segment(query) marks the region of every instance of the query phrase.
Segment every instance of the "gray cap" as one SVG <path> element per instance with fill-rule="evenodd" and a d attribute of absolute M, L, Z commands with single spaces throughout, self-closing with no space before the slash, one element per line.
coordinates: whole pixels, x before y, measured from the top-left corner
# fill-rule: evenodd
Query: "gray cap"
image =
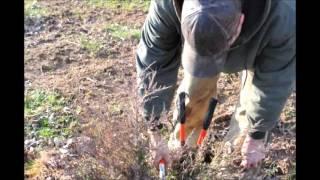
<path fill-rule="evenodd" d="M 240 0 L 185 0 L 182 8 L 181 21 L 181 28 L 184 39 L 182 58 L 182 65 L 191 75 L 198 77 L 209 77 L 214 76 L 223 70 L 227 54 L 226 52 L 230 47 L 230 42 L 236 33 L 237 27 L 240 21 L 241 11 Z"/>

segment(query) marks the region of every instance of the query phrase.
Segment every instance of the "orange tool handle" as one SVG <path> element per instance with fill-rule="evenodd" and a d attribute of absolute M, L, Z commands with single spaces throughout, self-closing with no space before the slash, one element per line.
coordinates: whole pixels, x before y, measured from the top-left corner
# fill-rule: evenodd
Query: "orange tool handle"
<path fill-rule="evenodd" d="M 178 119 L 180 123 L 179 134 L 179 139 L 182 147 L 185 143 L 186 137 L 185 126 L 185 124 L 184 126 L 186 120 L 185 111 L 185 98 L 186 94 L 185 92 L 181 92 L 179 95 L 178 108 L 177 106 L 178 110 Z"/>
<path fill-rule="evenodd" d="M 185 125 L 184 124 L 180 124 L 179 136 L 181 144 L 182 145 L 186 144 L 185 143 L 186 136 L 185 129 Z"/>
<path fill-rule="evenodd" d="M 202 129 L 199 136 L 197 141 L 197 145 L 200 146 L 202 143 L 207 133 L 208 132 L 204 129 Z"/>

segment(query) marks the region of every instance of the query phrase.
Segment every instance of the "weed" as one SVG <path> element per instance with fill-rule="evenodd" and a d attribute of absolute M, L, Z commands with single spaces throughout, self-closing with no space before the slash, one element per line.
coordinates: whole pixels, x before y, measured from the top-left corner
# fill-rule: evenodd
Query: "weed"
<path fill-rule="evenodd" d="M 147 12 L 150 4 L 150 0 L 87 0 L 87 3 L 94 6 L 99 7 L 113 9 L 118 9 L 122 10 L 131 11 L 138 9 L 142 10 L 145 12 Z"/>
<path fill-rule="evenodd" d="M 36 131 L 38 136 L 42 138 L 52 138 L 57 136 L 61 136 L 68 137 L 75 131 L 78 124 L 77 120 L 74 116 L 72 112 L 66 112 L 65 109 L 69 101 L 56 92 L 48 92 L 41 90 L 27 90 L 25 94 L 25 98 L 24 100 L 25 104 L 24 108 L 25 112 L 25 132 L 27 135 L 31 131 Z"/>
<path fill-rule="evenodd" d="M 266 175 L 270 177 L 274 177 L 278 171 L 278 167 L 277 167 L 276 163 L 273 162 L 273 164 L 272 162 L 268 169 L 265 169 L 265 171 Z"/>
<path fill-rule="evenodd" d="M 139 39 L 140 37 L 140 29 L 129 28 L 128 26 L 125 26 L 117 24 L 108 24 L 105 29 L 111 36 L 117 38 L 122 39 L 122 40 L 131 38 L 135 39 Z"/>
<path fill-rule="evenodd" d="M 42 7 L 38 4 L 37 0 L 25 0 L 24 3 L 25 1 L 24 10 L 25 10 L 24 13 L 26 17 L 38 17 L 45 16 L 47 13 L 46 9 Z"/>
<path fill-rule="evenodd" d="M 102 47 L 102 43 L 96 40 L 92 40 L 82 37 L 80 39 L 80 44 L 81 48 L 83 48 L 87 50 L 92 54 L 94 54 L 98 53 L 98 52 Z"/>

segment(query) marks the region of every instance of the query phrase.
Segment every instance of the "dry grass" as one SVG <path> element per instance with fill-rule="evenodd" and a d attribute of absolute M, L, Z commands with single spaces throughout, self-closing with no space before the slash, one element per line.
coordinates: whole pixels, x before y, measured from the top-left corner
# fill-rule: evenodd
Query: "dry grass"
<path fill-rule="evenodd" d="M 45 167 L 45 166 L 41 160 L 39 159 L 35 159 L 37 160 L 29 161 L 30 162 L 26 163 L 25 168 L 25 176 L 31 179 L 39 176 L 41 172 Z"/>
<path fill-rule="evenodd" d="M 110 108 L 107 114 L 99 117 L 94 121 L 89 124 L 83 130 L 85 134 L 93 138 L 96 144 L 98 152 L 91 161 L 99 160 L 98 164 L 102 166 L 106 175 L 112 179 L 120 179 L 134 177 L 139 180 L 142 177 L 148 177 L 153 175 L 154 173 L 148 162 L 148 155 L 149 149 L 148 145 L 147 126 L 143 121 L 140 115 L 140 109 L 136 107 L 141 107 L 142 99 L 137 94 L 136 87 L 126 87 L 129 89 L 122 89 L 130 94 L 129 98 L 127 102 L 114 102 L 109 106 Z M 115 115 L 115 112 L 119 112 L 121 109 L 122 113 Z M 84 166 L 80 169 L 86 169 Z M 92 168 L 91 171 L 95 171 Z M 89 171 L 87 167 L 87 171 Z"/>
<path fill-rule="evenodd" d="M 54 174 L 54 173 L 55 172 L 48 168 L 47 163 L 52 155 L 53 151 L 41 151 L 38 158 L 37 158 L 33 160 L 29 160 L 25 165 L 25 178 L 29 179 L 33 179 L 44 178 L 45 175 L 49 173 Z"/>

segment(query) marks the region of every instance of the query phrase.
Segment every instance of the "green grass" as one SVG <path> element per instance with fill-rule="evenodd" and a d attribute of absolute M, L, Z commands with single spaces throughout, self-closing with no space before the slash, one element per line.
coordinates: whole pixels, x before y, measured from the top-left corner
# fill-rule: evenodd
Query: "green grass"
<path fill-rule="evenodd" d="M 292 166 L 291 166 L 287 175 L 286 174 L 286 179 L 291 180 L 295 180 L 296 178 L 296 162 L 292 162 Z"/>
<path fill-rule="evenodd" d="M 25 168 L 26 170 L 30 170 L 35 163 L 35 161 L 33 160 L 29 160 L 25 162 Z"/>
<path fill-rule="evenodd" d="M 275 162 L 272 162 L 268 169 L 265 169 L 265 174 L 270 177 L 271 177 L 275 176 L 278 171 L 278 168 Z"/>
<path fill-rule="evenodd" d="M 150 0 L 87 0 L 87 2 L 91 5 L 104 8 L 114 9 L 118 9 L 130 11 L 137 9 L 142 10 L 145 12 L 147 12 L 150 4 Z"/>
<path fill-rule="evenodd" d="M 27 136 L 32 130 L 36 131 L 38 136 L 42 138 L 50 138 L 63 136 L 68 138 L 76 130 L 77 124 L 77 120 L 72 112 L 65 111 L 64 108 L 68 106 L 68 100 L 56 92 L 49 92 L 41 90 L 28 90 L 25 94 L 24 104 L 25 120 L 25 132 Z M 37 125 L 36 127 L 32 126 L 35 122 Z"/>
<path fill-rule="evenodd" d="M 290 180 L 295 180 L 296 178 L 296 172 L 294 171 L 292 172 L 291 172 L 287 175 L 287 179 Z"/>
<path fill-rule="evenodd" d="M 87 38 L 81 37 L 80 40 L 80 46 L 85 49 L 89 51 L 92 54 L 96 54 L 102 47 L 102 43 L 96 40 L 91 40 Z"/>
<path fill-rule="evenodd" d="M 291 109 L 287 108 L 284 112 L 286 119 L 291 119 L 295 117 L 296 117 L 296 113 L 295 109 Z"/>
<path fill-rule="evenodd" d="M 57 92 L 50 92 L 48 93 L 44 91 L 40 90 L 32 90 L 26 93 L 24 103 L 25 101 L 25 106 L 24 108 L 26 117 L 27 116 L 33 116 L 43 112 L 44 111 L 49 108 L 50 108 L 55 111 L 60 111 L 64 107 L 66 103 L 64 98 L 60 96 Z"/>
<path fill-rule="evenodd" d="M 117 24 L 108 24 L 107 26 L 106 24 L 105 30 L 113 37 L 118 38 L 124 40 L 124 39 L 128 39 L 132 38 L 134 39 L 138 39 L 140 38 L 140 34 L 141 30 L 139 29 L 134 28 L 130 28 L 130 27 Z"/>
<path fill-rule="evenodd" d="M 39 129 L 39 136 L 41 137 L 45 137 L 50 138 L 54 137 L 55 133 L 56 132 L 52 129 L 48 127 L 43 127 Z"/>
<path fill-rule="evenodd" d="M 25 0 L 24 3 L 25 3 L 24 6 L 24 15 L 27 17 L 38 17 L 45 16 L 47 14 L 47 10 L 45 8 L 41 7 L 37 1 L 38 0 Z"/>

